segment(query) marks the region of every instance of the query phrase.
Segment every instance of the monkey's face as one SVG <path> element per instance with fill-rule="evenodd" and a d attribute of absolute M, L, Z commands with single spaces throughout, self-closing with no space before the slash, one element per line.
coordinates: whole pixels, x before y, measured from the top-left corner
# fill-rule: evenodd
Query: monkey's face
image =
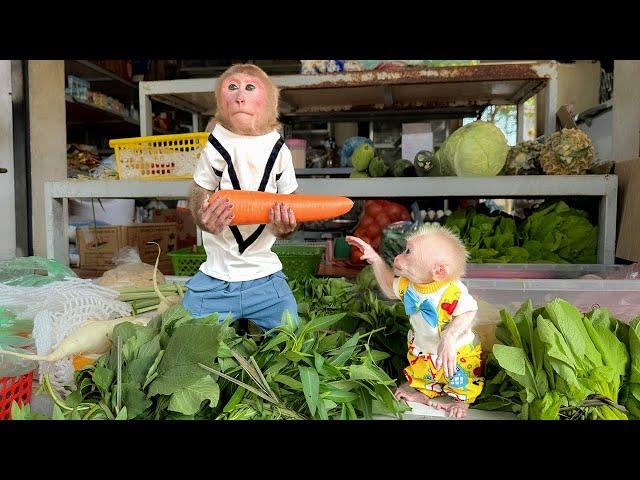
<path fill-rule="evenodd" d="M 406 250 L 395 258 L 393 266 L 394 275 L 407 278 L 414 283 L 429 283 L 433 281 L 450 280 L 449 267 L 452 263 L 452 250 L 448 246 L 446 241 L 435 237 L 422 237 L 412 238 L 407 239 L 407 245 Z"/>
<path fill-rule="evenodd" d="M 393 269 L 394 275 L 408 278 L 412 283 L 428 283 L 433 280 L 432 271 L 432 265 L 428 260 L 429 256 L 428 253 L 429 247 L 428 242 L 412 239 L 408 239 L 405 251 L 395 257 L 393 265 Z"/>
<path fill-rule="evenodd" d="M 259 78 L 243 73 L 238 73 L 232 75 L 224 80 L 221 91 L 221 106 L 226 112 L 226 116 L 232 131 L 239 134 L 250 135 L 256 135 L 261 129 L 266 108 L 267 94 L 264 83 Z"/>

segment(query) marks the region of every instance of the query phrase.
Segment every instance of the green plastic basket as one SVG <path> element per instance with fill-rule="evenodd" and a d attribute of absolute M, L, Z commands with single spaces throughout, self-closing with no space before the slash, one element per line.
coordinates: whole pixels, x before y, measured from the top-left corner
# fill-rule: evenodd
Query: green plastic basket
<path fill-rule="evenodd" d="M 174 271 L 174 275 L 179 276 L 194 276 L 198 271 L 200 266 L 206 259 L 206 253 L 203 246 L 198 246 L 196 252 L 190 247 L 179 249 L 172 252 L 168 252 L 168 256 L 170 257 Z"/>
<path fill-rule="evenodd" d="M 287 277 L 292 278 L 311 276 L 315 275 L 324 254 L 326 248 L 324 245 L 276 244 L 271 248 L 278 256 L 283 266 L 283 272 Z"/>
<path fill-rule="evenodd" d="M 325 245 L 277 244 L 272 247 L 272 251 L 277 254 L 283 266 L 283 272 L 290 278 L 309 276 L 315 275 L 324 254 L 325 249 Z M 199 246 L 195 252 L 189 247 L 167 253 L 171 259 L 174 271 L 174 275 L 181 276 L 192 276 L 196 274 L 200 266 L 206 259 L 206 254 L 203 247 Z"/>

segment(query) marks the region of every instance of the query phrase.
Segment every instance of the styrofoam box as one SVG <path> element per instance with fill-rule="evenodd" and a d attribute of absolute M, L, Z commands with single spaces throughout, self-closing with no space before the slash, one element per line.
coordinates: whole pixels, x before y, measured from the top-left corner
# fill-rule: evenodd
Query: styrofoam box
<path fill-rule="evenodd" d="M 625 265 L 583 264 L 486 264 L 469 263 L 467 266 L 467 273 L 466 278 L 523 279 L 576 279 L 586 275 L 596 275 L 602 277 L 620 274 L 629 268 Z"/>
<path fill-rule="evenodd" d="M 615 318 L 627 323 L 640 314 L 640 281 L 636 280 L 541 279 L 535 280 L 479 279 L 470 278 L 462 280 L 478 303 L 479 309 L 475 329 L 481 338 L 485 350 L 496 342 L 494 336 L 496 326 L 500 321 L 500 310 L 505 309 L 514 314 L 527 299 L 532 299 L 534 307 L 541 306 L 557 298 L 561 298 L 569 302 L 585 313 L 596 307 L 607 308 Z"/>

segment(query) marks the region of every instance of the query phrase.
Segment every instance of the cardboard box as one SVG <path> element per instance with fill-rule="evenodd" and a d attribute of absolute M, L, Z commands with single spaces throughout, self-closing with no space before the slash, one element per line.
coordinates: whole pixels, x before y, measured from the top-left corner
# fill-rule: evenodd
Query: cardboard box
<path fill-rule="evenodd" d="M 115 259 L 121 248 L 125 246 L 132 246 L 137 247 L 141 260 L 154 266 L 157 254 L 157 247 L 152 244 L 148 246 L 147 242 L 153 241 L 158 243 L 162 250 L 158 267 L 163 274 L 173 275 L 173 269 L 168 252 L 175 251 L 177 246 L 176 233 L 177 225 L 174 221 L 170 223 L 151 223 L 115 226 L 81 227 L 76 230 L 76 242 L 79 258 L 79 265 L 80 269 L 99 270 L 108 270 L 116 266 Z"/>
<path fill-rule="evenodd" d="M 125 245 L 121 226 L 88 226 L 76 228 L 76 245 L 78 250 L 79 260 L 79 266 L 82 268 L 95 268 L 105 270 L 115 267 L 115 257 L 124 245 Z"/>
<path fill-rule="evenodd" d="M 157 209 L 153 210 L 153 214 L 152 221 L 155 223 L 168 223 L 175 222 L 177 225 L 177 248 L 191 247 L 197 243 L 197 231 L 195 222 L 189 209 L 183 208 L 179 208 L 175 209 Z"/>
<path fill-rule="evenodd" d="M 155 264 L 158 250 L 156 245 L 152 244 L 147 244 L 147 242 L 157 242 L 161 248 L 161 253 L 159 263 L 159 268 L 162 273 L 172 275 L 173 270 L 170 258 L 167 253 L 177 250 L 177 225 L 174 221 L 170 223 L 146 223 L 123 226 L 125 245 L 134 246 L 138 248 L 141 260 L 145 263 Z"/>
<path fill-rule="evenodd" d="M 640 212 L 640 158 L 636 158 L 631 160 L 615 163 L 615 172 L 618 176 L 618 230 L 616 256 L 623 259 L 636 262 L 640 262 L 640 223 L 638 220 L 638 212 Z"/>

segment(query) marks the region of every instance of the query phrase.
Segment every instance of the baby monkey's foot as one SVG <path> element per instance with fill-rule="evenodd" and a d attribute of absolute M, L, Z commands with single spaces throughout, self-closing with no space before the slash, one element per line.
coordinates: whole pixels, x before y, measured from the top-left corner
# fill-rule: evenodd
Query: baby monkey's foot
<path fill-rule="evenodd" d="M 458 400 L 454 400 L 453 402 L 447 403 L 439 403 L 437 406 L 431 405 L 435 407 L 446 411 L 449 417 L 458 418 L 464 418 L 467 414 L 469 405 L 465 403 Z"/>
<path fill-rule="evenodd" d="M 394 394 L 397 400 L 402 400 L 409 401 L 419 403 L 436 408 L 435 407 L 439 404 L 435 402 L 429 397 L 425 395 L 419 391 L 411 387 L 406 383 L 405 383 L 396 389 Z"/>

